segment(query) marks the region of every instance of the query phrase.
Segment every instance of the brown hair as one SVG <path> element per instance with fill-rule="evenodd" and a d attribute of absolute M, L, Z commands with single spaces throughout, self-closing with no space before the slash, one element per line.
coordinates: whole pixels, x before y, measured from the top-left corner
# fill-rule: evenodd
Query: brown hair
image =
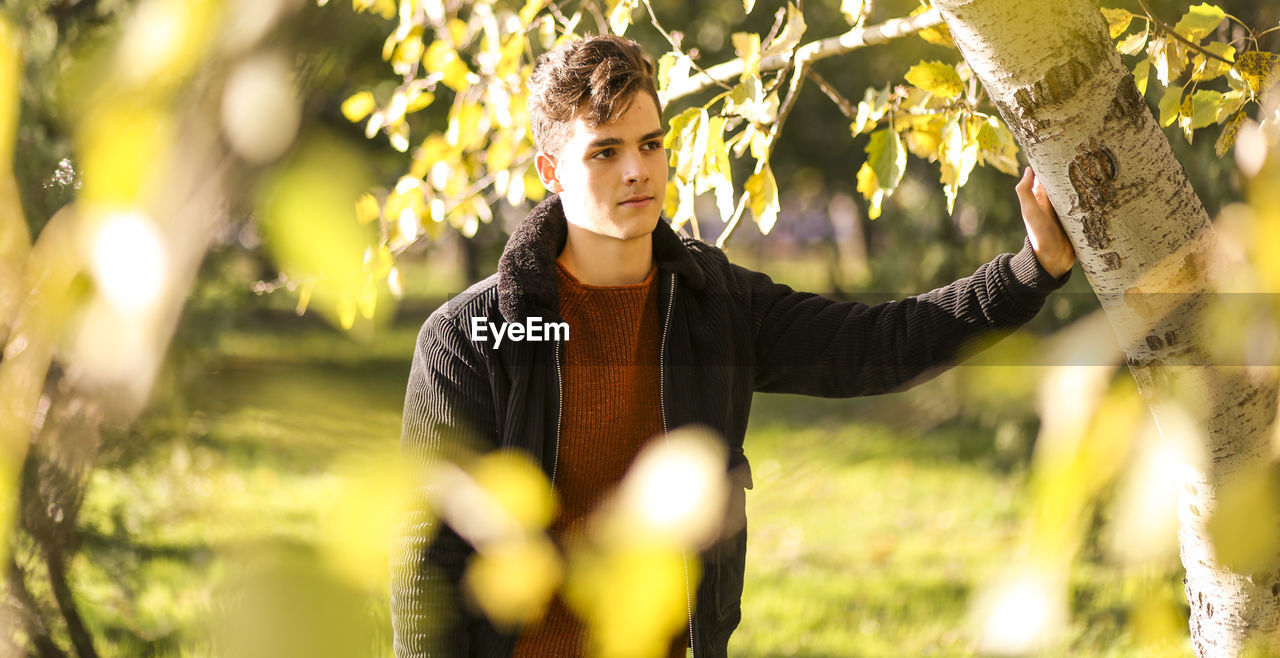
<path fill-rule="evenodd" d="M 635 41 L 607 34 L 566 42 L 538 57 L 529 82 L 530 93 L 529 108 L 534 140 L 540 150 L 556 156 L 567 138 L 570 125 L 579 114 L 591 125 L 600 125 L 616 120 L 629 109 L 638 92 L 646 92 L 653 98 L 661 121 L 662 105 L 658 97 L 653 64 Z"/>

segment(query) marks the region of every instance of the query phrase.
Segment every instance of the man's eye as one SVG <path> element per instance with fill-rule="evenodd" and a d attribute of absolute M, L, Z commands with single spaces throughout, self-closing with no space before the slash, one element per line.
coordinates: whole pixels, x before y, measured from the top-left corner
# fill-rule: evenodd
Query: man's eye
<path fill-rule="evenodd" d="M 662 150 L 662 142 L 652 141 L 644 144 L 642 148 L 651 151 Z"/>
<path fill-rule="evenodd" d="M 593 159 L 606 159 L 613 155 L 613 149 L 604 149 L 600 151 L 593 155 Z"/>

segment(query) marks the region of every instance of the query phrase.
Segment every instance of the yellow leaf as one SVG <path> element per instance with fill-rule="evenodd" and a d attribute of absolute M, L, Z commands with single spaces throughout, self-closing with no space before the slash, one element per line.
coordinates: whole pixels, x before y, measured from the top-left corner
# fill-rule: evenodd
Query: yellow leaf
<path fill-rule="evenodd" d="M 447 33 L 452 42 L 454 48 L 463 48 L 469 39 L 468 35 L 469 31 L 467 23 L 457 18 L 450 18 L 446 24 Z"/>
<path fill-rule="evenodd" d="M 1114 9 L 1105 7 L 1100 9 L 1108 24 L 1109 34 L 1110 39 L 1114 39 L 1118 37 L 1126 31 L 1135 15 L 1125 9 Z"/>
<path fill-rule="evenodd" d="M 629 0 L 615 0 L 616 4 L 609 13 L 609 23 L 611 32 L 618 36 L 624 35 L 631 22 L 631 15 L 634 9 L 634 4 Z"/>
<path fill-rule="evenodd" d="M 525 4 L 518 14 L 522 25 L 526 26 L 530 24 L 537 13 L 541 11 L 546 5 L 546 0 L 526 0 Z"/>
<path fill-rule="evenodd" d="M 372 319 L 376 309 L 377 293 L 376 286 L 370 281 L 364 285 L 358 304 L 359 306 L 360 315 L 366 319 Z"/>
<path fill-rule="evenodd" d="M 1212 80 L 1227 74 L 1231 70 L 1235 57 L 1236 51 L 1234 47 L 1224 43 L 1214 42 L 1204 45 L 1205 49 L 1217 56 L 1216 58 L 1197 53 L 1191 60 L 1193 71 L 1192 82 L 1203 82 Z"/>
<path fill-rule="evenodd" d="M 906 159 L 906 152 L 903 147 L 898 133 L 890 127 L 872 133 L 866 149 L 867 161 L 875 173 L 881 187 L 887 190 L 894 190 L 898 186 L 905 171 Z"/>
<path fill-rule="evenodd" d="M 842 14 L 850 25 L 856 27 L 862 26 L 865 22 L 870 12 L 871 6 L 870 0 L 842 0 L 840 9 Z"/>
<path fill-rule="evenodd" d="M 1144 59 L 1135 67 L 1133 73 L 1135 81 L 1135 85 L 1138 90 L 1140 96 L 1145 96 L 1149 81 L 1150 71 L 1150 60 Z"/>
<path fill-rule="evenodd" d="M 368 91 L 363 91 L 355 94 L 346 99 L 342 104 L 341 108 L 342 112 L 347 119 L 352 122 L 358 122 L 365 118 L 376 106 L 373 94 Z"/>
<path fill-rule="evenodd" d="M 920 158 L 932 161 L 937 158 L 941 141 L 941 134 L 946 122 L 944 116 L 939 114 L 929 114 L 927 115 L 912 115 L 909 122 L 909 128 L 905 133 L 906 146 L 910 152 Z"/>
<path fill-rule="evenodd" d="M 1219 138 L 1216 143 L 1215 149 L 1217 156 L 1221 158 L 1233 146 L 1240 127 L 1243 122 L 1247 117 L 1245 112 L 1242 110 L 1237 112 L 1225 125 Z"/>
<path fill-rule="evenodd" d="M 755 0 L 743 0 L 743 4 L 744 8 L 746 14 L 750 14 L 753 9 L 755 4 Z"/>
<path fill-rule="evenodd" d="M 1167 86 L 1180 77 L 1187 64 L 1186 48 L 1180 43 L 1163 35 L 1152 39 L 1148 47 L 1148 55 L 1157 72 L 1157 77 L 1163 85 Z"/>
<path fill-rule="evenodd" d="M 948 27 L 945 23 L 939 23 L 938 25 L 918 31 L 918 35 L 928 43 L 948 48 L 954 49 L 955 45 Z M 923 5 L 913 10 L 909 16 L 916 16 L 930 10 L 931 6 Z"/>
<path fill-rule="evenodd" d="M 963 90 L 963 83 L 954 67 L 938 61 L 919 62 L 907 72 L 905 79 L 913 85 L 942 98 L 949 99 L 959 96 Z"/>
<path fill-rule="evenodd" d="M 468 78 L 470 71 L 454 49 L 448 42 L 442 40 L 432 41 L 423 58 L 424 66 L 428 72 L 442 74 L 442 82 L 455 91 L 460 93 L 466 90 L 470 85 Z"/>
<path fill-rule="evenodd" d="M 314 287 L 314 283 L 307 283 L 300 287 L 298 302 L 295 311 L 296 315 L 300 316 L 304 315 L 309 305 Z"/>
<path fill-rule="evenodd" d="M 20 36 L 8 20 L 0 17 L 0 156 L 5 163 L 9 163 L 12 157 L 19 109 L 20 89 L 22 81 L 22 52 Z"/>
<path fill-rule="evenodd" d="M 766 57 L 791 51 L 798 45 L 806 29 L 806 25 L 803 15 L 796 5 L 789 2 L 787 12 L 787 22 L 781 33 L 765 47 L 763 55 Z"/>
<path fill-rule="evenodd" d="M 1148 24 L 1142 31 L 1129 36 L 1117 43 L 1116 50 L 1122 54 L 1131 56 L 1139 53 L 1146 44 L 1149 36 L 1150 27 Z"/>
<path fill-rule="evenodd" d="M 857 174 L 857 190 L 869 201 L 868 215 L 869 219 L 876 220 L 881 214 L 881 206 L 884 195 L 884 191 L 879 185 L 874 172 L 868 163 L 864 161 Z"/>
<path fill-rule="evenodd" d="M 379 218 L 380 212 L 379 204 L 374 196 L 366 193 L 360 197 L 356 205 L 356 217 L 359 222 L 363 224 L 371 222 Z"/>
<path fill-rule="evenodd" d="M 1200 90 L 1188 97 L 1184 104 L 1184 114 L 1190 118 L 1190 129 L 1195 130 L 1215 123 L 1219 109 L 1223 102 L 1223 94 L 1219 92 L 1210 90 Z"/>
<path fill-rule="evenodd" d="M 733 33 L 732 40 L 737 56 L 744 61 L 744 70 L 739 80 L 745 82 L 749 79 L 757 76 L 761 57 L 759 33 Z"/>
<path fill-rule="evenodd" d="M 420 91 L 411 96 L 405 109 L 406 114 L 414 113 L 426 108 L 435 100 L 435 95 L 430 92 L 424 91 Z"/>
<path fill-rule="evenodd" d="M 760 231 L 766 235 L 771 231 L 776 222 L 780 207 L 776 183 L 770 165 L 766 162 L 762 162 L 757 173 L 751 176 L 744 186 L 744 190 L 749 196 L 749 205 Z"/>
<path fill-rule="evenodd" d="M 1177 86 L 1173 86 L 1166 89 L 1164 94 L 1158 104 L 1160 126 L 1165 127 L 1170 125 L 1177 119 L 1181 105 L 1182 93 L 1183 89 Z"/>
<path fill-rule="evenodd" d="M 1251 51 L 1240 55 L 1235 65 L 1234 69 L 1247 84 L 1254 98 L 1259 97 L 1263 91 L 1276 84 L 1280 75 L 1280 55 L 1267 52 Z"/>
<path fill-rule="evenodd" d="M 356 305 L 350 298 L 343 296 L 338 300 L 337 309 L 339 317 L 340 326 L 346 330 L 352 329 L 356 315 Z"/>
<path fill-rule="evenodd" d="M 1182 36 L 1194 42 L 1198 42 L 1217 29 L 1226 16 L 1225 12 L 1218 6 L 1205 3 L 1191 7 L 1173 29 Z"/>
<path fill-rule="evenodd" d="M 1275 569 L 1275 557 L 1280 541 L 1277 531 L 1280 526 L 1280 512 L 1275 501 L 1280 500 L 1280 486 L 1272 469 L 1264 466 L 1237 471 L 1229 481 L 1218 487 L 1217 494 L 1217 505 L 1207 520 L 1207 528 L 1212 539 L 1217 559 L 1225 567 L 1239 573 L 1261 573 Z"/>

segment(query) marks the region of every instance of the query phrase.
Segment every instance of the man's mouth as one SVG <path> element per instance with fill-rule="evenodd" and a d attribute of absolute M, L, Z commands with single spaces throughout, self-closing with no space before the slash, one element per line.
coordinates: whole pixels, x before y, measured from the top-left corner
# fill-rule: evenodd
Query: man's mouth
<path fill-rule="evenodd" d="M 619 205 L 632 208 L 639 208 L 647 206 L 654 198 L 653 196 L 634 196 L 620 203 Z"/>

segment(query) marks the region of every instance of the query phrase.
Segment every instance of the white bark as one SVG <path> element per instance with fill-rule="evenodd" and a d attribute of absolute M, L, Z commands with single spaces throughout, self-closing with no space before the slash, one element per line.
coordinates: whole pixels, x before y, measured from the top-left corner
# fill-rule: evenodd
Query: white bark
<path fill-rule="evenodd" d="M 1215 511 L 1216 491 L 1244 469 L 1260 465 L 1270 458 L 1269 438 L 1276 405 L 1276 383 L 1271 369 L 1209 364 L 1198 319 L 1206 304 L 1218 258 L 1213 226 L 1162 132 L 1110 42 L 1104 18 L 1089 0 L 1043 3 L 1020 0 L 936 0 L 955 41 L 1014 132 L 1075 244 L 1082 268 L 1108 316 L 1132 373 L 1158 422 L 1176 398 L 1202 425 L 1207 457 L 1181 492 L 1179 539 L 1191 611 L 1191 637 L 1198 656 L 1238 656 L 1246 642 L 1269 641 L 1277 626 L 1277 573 L 1236 574 L 1219 566 L 1204 523 Z"/>

